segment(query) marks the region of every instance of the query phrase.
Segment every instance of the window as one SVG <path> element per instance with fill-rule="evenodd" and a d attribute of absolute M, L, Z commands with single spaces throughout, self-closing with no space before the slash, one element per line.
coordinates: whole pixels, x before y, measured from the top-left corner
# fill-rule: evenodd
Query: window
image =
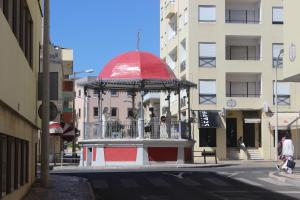
<path fill-rule="evenodd" d="M 1 178 L 0 182 L 1 186 L 1 196 L 4 196 L 6 194 L 7 188 L 7 137 L 2 135 L 0 135 L 0 148 L 1 154 L 0 152 L 1 160 L 1 174 L 0 172 Z"/>
<path fill-rule="evenodd" d="M 273 11 L 272 22 L 274 24 L 283 24 L 283 7 L 273 7 Z"/>
<path fill-rule="evenodd" d="M 199 130 L 200 138 L 199 136 L 200 140 L 200 147 L 216 147 L 216 128 L 200 128 Z"/>
<path fill-rule="evenodd" d="M 0 159 L 1 163 L 0 168 L 0 188 L 1 192 L 0 194 L 0 198 L 12 192 L 17 189 L 22 185 L 28 182 L 29 178 L 29 145 L 28 141 L 23 140 L 1 134 L 0 135 Z"/>
<path fill-rule="evenodd" d="M 202 67 L 216 67 L 216 43 L 199 43 L 199 66 Z"/>
<path fill-rule="evenodd" d="M 277 82 L 277 101 L 278 105 L 290 105 L 290 83 L 284 82 Z M 274 94 L 274 98 L 273 102 L 275 105 L 275 96 L 276 92 L 275 81 L 273 83 Z"/>
<path fill-rule="evenodd" d="M 98 107 L 94 107 L 93 110 L 94 117 L 98 117 Z"/>
<path fill-rule="evenodd" d="M 117 91 L 115 90 L 110 90 L 111 96 L 118 96 L 117 93 Z"/>
<path fill-rule="evenodd" d="M 200 80 L 199 83 L 200 87 L 199 85 L 200 92 L 199 90 L 199 103 L 202 104 L 216 104 L 216 81 L 214 80 Z"/>
<path fill-rule="evenodd" d="M 134 116 L 133 109 L 132 108 L 128 108 L 127 111 L 127 117 L 133 117 Z"/>
<path fill-rule="evenodd" d="M 199 6 L 199 21 L 202 22 L 215 22 L 216 20 L 216 6 L 210 5 L 203 5 Z"/>
<path fill-rule="evenodd" d="M 27 5 L 27 1 L 23 0 L 0 0 L 0 8 L 2 8 L 3 12 L 3 13 L 13 32 L 20 45 L 29 64 L 32 68 L 33 58 L 33 24 L 31 15 Z"/>
<path fill-rule="evenodd" d="M 81 90 L 78 90 L 78 97 L 81 97 Z"/>
<path fill-rule="evenodd" d="M 111 109 L 111 116 L 113 117 L 117 117 L 117 108 L 113 107 Z"/>
<path fill-rule="evenodd" d="M 282 68 L 283 66 L 283 59 L 282 55 L 278 58 L 278 57 L 280 53 L 280 52 L 284 47 L 282 43 L 274 43 L 273 46 L 273 65 L 274 69 L 277 65 L 278 68 Z M 278 59 L 278 63 L 277 64 L 277 59 Z"/>

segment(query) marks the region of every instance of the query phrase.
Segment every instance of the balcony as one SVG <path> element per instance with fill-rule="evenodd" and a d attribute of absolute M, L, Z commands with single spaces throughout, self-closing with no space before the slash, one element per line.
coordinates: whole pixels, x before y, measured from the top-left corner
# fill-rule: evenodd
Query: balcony
<path fill-rule="evenodd" d="M 226 10 L 225 13 L 225 19 L 226 23 L 251 24 L 256 24 L 260 23 L 260 6 L 261 4 L 260 0 L 226 0 L 225 5 Z"/>
<path fill-rule="evenodd" d="M 226 60 L 261 60 L 261 49 L 260 51 L 261 45 L 260 46 L 261 41 L 261 37 L 255 36 L 226 36 Z"/>
<path fill-rule="evenodd" d="M 216 94 L 199 94 L 199 103 L 202 104 L 216 104 L 217 101 Z"/>
<path fill-rule="evenodd" d="M 286 105 L 290 105 L 291 101 L 290 103 L 291 98 L 290 100 L 290 95 L 277 95 L 277 103 L 279 106 Z M 275 106 L 275 95 L 273 95 L 273 103 Z"/>
<path fill-rule="evenodd" d="M 249 73 L 229 73 L 227 74 L 226 75 L 226 97 L 230 97 L 249 98 L 259 98 L 261 95 L 261 74 Z"/>
<path fill-rule="evenodd" d="M 212 67 L 212 68 L 216 67 L 216 57 L 206 57 L 200 56 L 199 59 L 199 67 Z"/>

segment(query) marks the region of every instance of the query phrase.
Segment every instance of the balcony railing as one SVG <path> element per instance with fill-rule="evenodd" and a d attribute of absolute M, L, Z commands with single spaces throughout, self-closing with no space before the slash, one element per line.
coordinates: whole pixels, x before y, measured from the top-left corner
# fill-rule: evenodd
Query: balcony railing
<path fill-rule="evenodd" d="M 276 66 L 279 68 L 282 68 L 283 66 L 283 58 L 280 58 L 278 59 L 278 63 L 277 62 L 277 58 L 275 57 L 273 57 L 273 68 L 276 68 Z M 278 64 L 278 67 L 277 65 Z"/>
<path fill-rule="evenodd" d="M 202 67 L 216 67 L 216 57 L 204 57 L 200 56 L 199 59 L 199 66 Z"/>
<path fill-rule="evenodd" d="M 226 54 L 226 60 L 261 60 L 261 58 L 259 54 L 256 49 L 258 48 L 255 46 L 227 46 L 226 48 L 228 52 Z"/>
<path fill-rule="evenodd" d="M 290 105 L 290 95 L 277 95 L 277 104 L 280 105 Z M 275 106 L 275 95 L 273 95 L 273 103 Z"/>
<path fill-rule="evenodd" d="M 226 23 L 235 23 L 252 24 L 256 24 L 260 23 L 259 19 L 257 19 L 257 17 L 259 14 L 259 13 L 253 10 L 226 10 Z"/>
<path fill-rule="evenodd" d="M 202 104 L 216 104 L 216 99 L 217 101 L 216 96 L 216 94 L 200 94 L 199 97 L 199 103 Z"/>
<path fill-rule="evenodd" d="M 136 139 L 139 137 L 138 132 L 139 127 L 138 125 L 138 121 L 130 121 L 124 122 L 112 121 L 107 122 L 101 122 L 103 123 L 102 127 L 103 131 L 102 138 L 100 132 L 100 123 L 85 123 L 85 129 L 86 133 L 84 135 L 84 140 L 91 139 Z M 179 130 L 179 121 L 171 121 L 170 123 L 160 122 L 159 120 L 156 122 L 146 122 L 144 129 L 144 139 L 180 139 L 180 134 L 182 139 L 189 139 L 188 123 L 181 122 L 181 133 Z"/>
<path fill-rule="evenodd" d="M 256 82 L 238 82 L 228 81 L 227 84 L 227 88 L 226 97 L 234 97 L 253 98 L 257 98 L 261 96 L 260 92 L 256 89 L 257 85 L 260 85 L 260 83 Z M 238 88 L 239 89 L 234 89 L 234 88 Z"/>

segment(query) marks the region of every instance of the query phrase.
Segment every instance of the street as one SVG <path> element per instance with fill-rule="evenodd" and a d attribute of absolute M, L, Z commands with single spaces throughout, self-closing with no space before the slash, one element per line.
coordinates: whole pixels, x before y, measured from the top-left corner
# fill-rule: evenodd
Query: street
<path fill-rule="evenodd" d="M 294 185 L 272 179 L 268 174 L 275 169 L 270 167 L 256 168 L 250 167 L 246 168 L 237 166 L 237 167 L 201 168 L 188 168 L 180 169 L 172 168 L 138 170 L 105 170 L 102 172 L 97 172 L 94 169 L 89 171 L 75 172 L 65 173 L 61 170 L 60 175 L 77 176 L 87 178 L 90 182 L 97 200 L 115 200 L 119 199 L 142 200 L 185 200 L 208 199 L 214 200 L 223 199 L 247 200 L 266 199 L 300 199 L 300 185 Z"/>

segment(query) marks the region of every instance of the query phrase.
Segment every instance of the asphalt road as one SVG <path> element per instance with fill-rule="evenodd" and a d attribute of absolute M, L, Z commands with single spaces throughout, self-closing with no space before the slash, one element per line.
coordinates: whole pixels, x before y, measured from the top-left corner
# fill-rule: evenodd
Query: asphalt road
<path fill-rule="evenodd" d="M 300 199 L 300 186 L 292 185 L 283 182 L 279 182 L 269 177 L 269 172 L 275 170 L 272 168 L 253 168 L 224 167 L 220 168 L 215 168 L 165 169 L 161 170 L 157 169 L 153 170 L 149 169 L 143 171 L 139 170 L 108 170 L 100 172 L 92 171 L 61 173 L 60 174 L 72 176 L 78 176 L 89 179 L 97 200 L 174 200 L 197 200 L 201 199 L 218 200 L 220 199 L 225 200 L 255 200 L 262 199 L 266 200 L 271 199 L 285 200 Z"/>

